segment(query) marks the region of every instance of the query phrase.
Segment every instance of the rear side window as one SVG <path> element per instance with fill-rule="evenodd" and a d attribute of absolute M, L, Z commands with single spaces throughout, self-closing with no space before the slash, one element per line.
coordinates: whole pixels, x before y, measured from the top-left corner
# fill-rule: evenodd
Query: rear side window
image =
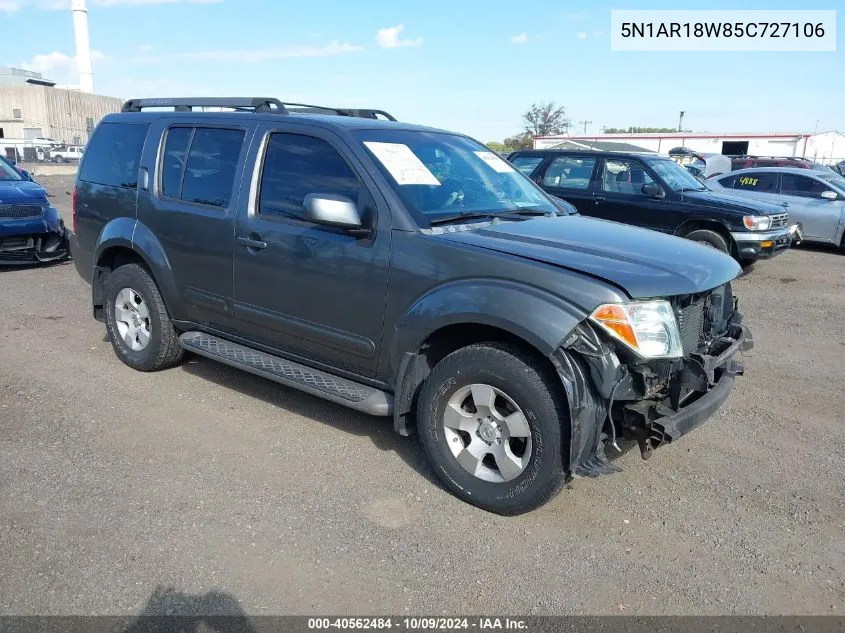
<path fill-rule="evenodd" d="M 109 186 L 127 188 L 137 188 L 138 176 L 141 154 L 148 127 L 148 124 L 102 123 L 97 129 L 88 145 L 85 158 L 80 171 L 79 180 Z"/>
<path fill-rule="evenodd" d="M 788 174 L 783 174 L 782 179 L 781 194 L 787 195 L 816 198 L 820 196 L 822 192 L 830 190 L 826 185 L 814 179 L 800 175 Z"/>
<path fill-rule="evenodd" d="M 339 194 L 347 197 L 356 203 L 362 185 L 355 174 L 337 150 L 324 140 L 313 137 L 294 134 L 276 133 L 271 135 L 268 143 L 262 172 L 258 212 L 263 215 L 301 220 L 305 219 L 304 199 L 308 194 L 317 193 Z"/>
<path fill-rule="evenodd" d="M 244 132 L 239 130 L 212 128 L 194 128 L 176 127 L 168 130 L 160 168 L 162 196 L 191 203 L 224 208 L 230 206 L 235 174 L 244 138 Z"/>
<path fill-rule="evenodd" d="M 549 187 L 558 187 L 574 189 L 588 189 L 596 160 L 594 157 L 585 157 L 561 156 L 554 159 L 546 170 L 543 180 L 543 185 Z"/>
<path fill-rule="evenodd" d="M 515 156 L 510 162 L 524 174 L 530 176 L 543 160 L 543 157 L 539 156 Z"/>
<path fill-rule="evenodd" d="M 738 175 L 735 177 L 733 189 L 753 191 L 764 193 L 777 193 L 777 185 L 778 175 L 775 173 L 759 173 L 755 174 Z"/>

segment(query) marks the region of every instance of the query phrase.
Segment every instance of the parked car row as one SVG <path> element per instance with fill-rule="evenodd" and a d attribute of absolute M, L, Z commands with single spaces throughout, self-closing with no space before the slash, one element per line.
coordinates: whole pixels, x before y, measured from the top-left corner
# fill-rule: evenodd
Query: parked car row
<path fill-rule="evenodd" d="M 731 255 L 744 264 L 776 255 L 793 244 L 793 235 L 798 231 L 783 208 L 770 202 L 713 191 L 676 162 L 663 155 L 577 150 L 520 150 L 509 155 L 508 160 L 546 191 L 573 204 L 580 214 L 642 227 L 686 238 L 712 247 Z"/>

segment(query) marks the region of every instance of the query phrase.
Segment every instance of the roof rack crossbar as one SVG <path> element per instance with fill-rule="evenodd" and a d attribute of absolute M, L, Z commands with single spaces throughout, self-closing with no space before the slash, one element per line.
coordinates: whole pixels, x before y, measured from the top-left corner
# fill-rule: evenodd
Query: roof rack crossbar
<path fill-rule="evenodd" d="M 390 121 L 396 121 L 396 118 L 384 110 L 363 108 L 362 109 L 346 108 L 337 108 L 325 106 L 301 103 L 287 102 L 283 102 L 284 106 L 289 109 L 293 108 L 297 110 L 301 113 L 311 113 L 330 112 L 338 115 L 374 119 L 380 114 Z"/>
<path fill-rule="evenodd" d="M 165 98 L 131 99 L 123 103 L 122 112 L 141 112 L 144 108 L 163 107 L 173 107 L 175 111 L 193 111 L 194 108 L 209 107 L 232 108 L 236 110 L 283 114 L 288 113 L 281 101 L 274 98 L 228 98 L 218 97 L 208 98 L 199 97 L 195 98 Z"/>

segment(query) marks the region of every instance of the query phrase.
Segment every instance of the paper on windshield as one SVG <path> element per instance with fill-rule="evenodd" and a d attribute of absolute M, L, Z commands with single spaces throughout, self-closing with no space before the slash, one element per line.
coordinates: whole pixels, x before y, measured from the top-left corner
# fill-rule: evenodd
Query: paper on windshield
<path fill-rule="evenodd" d="M 371 151 L 390 173 L 399 185 L 440 185 L 441 183 L 419 158 L 412 151 L 407 145 L 398 143 L 376 142 L 365 142 L 364 145 Z"/>
<path fill-rule="evenodd" d="M 473 153 L 486 163 L 498 173 L 507 173 L 515 171 L 510 165 L 494 153 L 490 151 L 477 151 Z"/>

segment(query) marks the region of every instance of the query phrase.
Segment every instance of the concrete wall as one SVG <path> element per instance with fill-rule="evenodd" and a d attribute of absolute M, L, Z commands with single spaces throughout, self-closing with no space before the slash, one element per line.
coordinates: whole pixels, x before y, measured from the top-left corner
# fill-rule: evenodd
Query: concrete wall
<path fill-rule="evenodd" d="M 39 86 L 0 86 L 0 127 L 5 138 L 25 138 L 24 128 L 41 128 L 43 135 L 61 142 L 73 143 L 76 136 L 83 145 L 88 139 L 88 118 L 92 119 L 92 128 L 107 114 L 119 111 L 123 102 L 118 98 L 82 93 L 77 91 Z M 20 110 L 21 118 L 17 119 L 13 116 L 15 108 Z"/>

